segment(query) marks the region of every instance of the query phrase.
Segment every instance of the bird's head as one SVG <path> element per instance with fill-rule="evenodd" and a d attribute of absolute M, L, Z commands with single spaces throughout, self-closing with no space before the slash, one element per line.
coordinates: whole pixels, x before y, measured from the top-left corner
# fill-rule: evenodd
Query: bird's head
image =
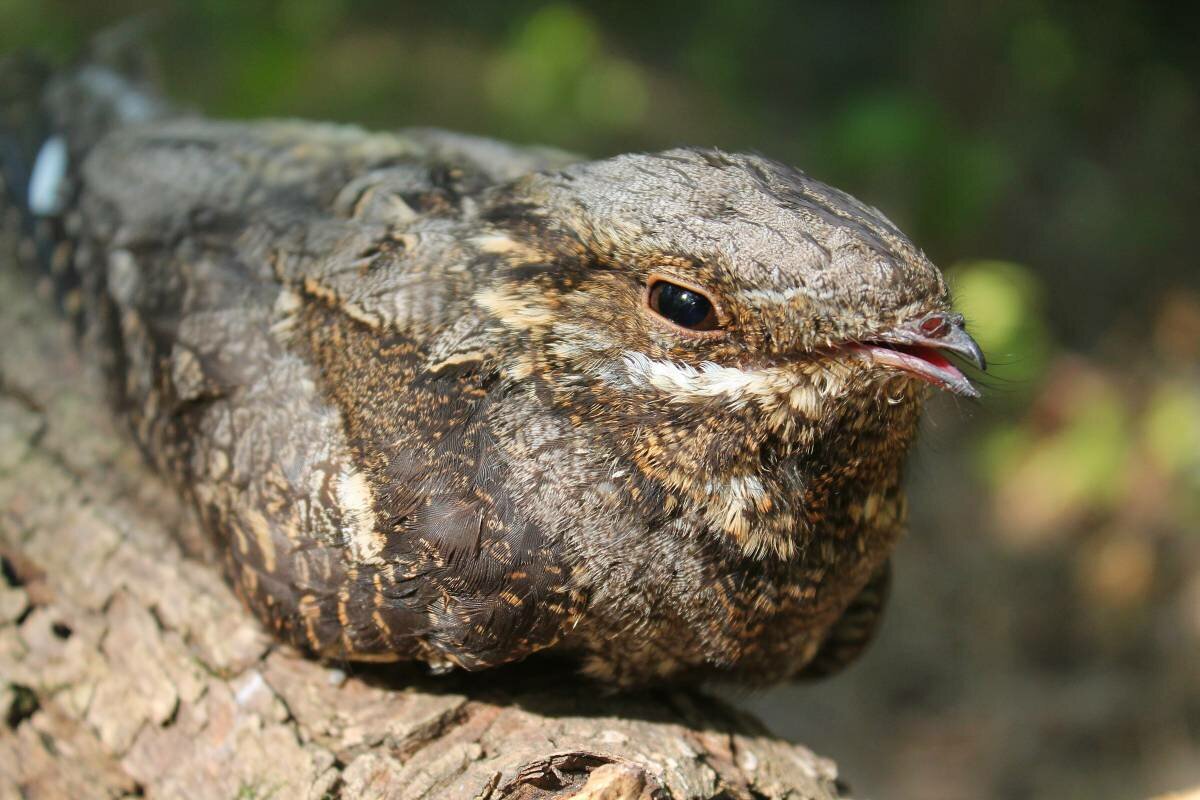
<path fill-rule="evenodd" d="M 632 487 L 668 513 L 694 513 L 751 555 L 786 557 L 824 525 L 898 528 L 904 505 L 898 487 L 900 467 L 916 428 L 924 388 L 931 384 L 967 397 L 976 390 L 943 353 L 955 353 L 982 367 L 984 358 L 953 309 L 940 271 L 878 211 L 793 169 L 760 157 L 684 149 L 649 155 L 627 155 L 526 178 L 490 199 L 483 213 L 490 227 L 474 242 L 483 255 L 498 260 L 493 283 L 476 294 L 475 302 L 513 335 L 507 370 L 513 380 L 533 380 L 577 426 L 595 425 L 598 439 L 628 471 Z"/>

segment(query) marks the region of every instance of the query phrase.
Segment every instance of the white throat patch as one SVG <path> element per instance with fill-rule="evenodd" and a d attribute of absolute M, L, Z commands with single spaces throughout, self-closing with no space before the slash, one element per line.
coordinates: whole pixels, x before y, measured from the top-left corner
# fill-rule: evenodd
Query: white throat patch
<path fill-rule="evenodd" d="M 810 418 L 816 415 L 818 398 L 810 377 L 801 373 L 794 367 L 770 367 L 758 369 L 743 369 L 704 362 L 697 367 L 669 360 L 651 358 L 641 352 L 627 351 L 622 358 L 622 374 L 628 383 L 640 388 L 653 388 L 670 396 L 672 403 L 691 403 L 720 398 L 736 406 L 753 402 L 767 411 L 783 406 Z M 611 375 L 601 375 L 607 381 L 614 382 Z"/>

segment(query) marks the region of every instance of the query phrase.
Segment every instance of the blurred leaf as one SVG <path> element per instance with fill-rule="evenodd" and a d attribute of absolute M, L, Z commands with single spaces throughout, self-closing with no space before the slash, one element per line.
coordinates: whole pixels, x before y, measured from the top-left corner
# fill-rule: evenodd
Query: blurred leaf
<path fill-rule="evenodd" d="M 303 88 L 300 79 L 307 54 L 303 47 L 288 39 L 278 37 L 259 42 L 252 48 L 237 48 L 235 57 L 228 63 L 230 83 L 234 86 L 227 93 L 223 102 L 228 112 L 235 116 L 258 116 L 284 113 L 295 104 L 295 95 Z"/>
<path fill-rule="evenodd" d="M 565 4 L 552 4 L 544 7 L 529 17 L 513 40 L 510 51 L 527 63 L 534 72 L 549 76 L 557 74 L 576 74 L 590 62 L 599 46 L 599 35 L 592 21 L 574 6 Z"/>
<path fill-rule="evenodd" d="M 837 144 L 839 158 L 857 170 L 869 170 L 888 167 L 914 158 L 927 142 L 934 138 L 940 139 L 938 122 L 932 110 L 909 94 L 898 92 L 887 92 L 861 96 L 853 100 L 834 123 L 832 138 Z"/>
<path fill-rule="evenodd" d="M 304 0 L 304 2 L 283 2 L 278 7 L 277 15 L 280 25 L 291 37 L 307 41 L 316 41 L 328 38 L 332 29 L 338 25 L 347 13 L 347 0 Z"/>
<path fill-rule="evenodd" d="M 1001 432 L 992 435 L 1011 438 L 993 447 L 989 478 L 995 487 L 995 510 L 1000 535 L 1012 544 L 1029 545 L 1066 533 L 1081 514 L 1111 509 L 1121 503 L 1124 473 L 1131 446 L 1129 411 L 1117 389 L 1099 372 L 1084 365 L 1063 365 L 1059 368 L 1056 383 L 1043 390 L 1041 416 L 1050 418 L 1052 423 L 1046 431 L 1036 418 L 1027 421 L 1019 438 Z"/>
<path fill-rule="evenodd" d="M 1112 531 L 1084 543 L 1074 563 L 1077 581 L 1089 600 L 1101 606 L 1106 614 L 1124 607 L 1134 606 L 1144 603 L 1153 587 L 1157 564 L 1152 541 L 1149 537 L 1126 531 Z"/>
<path fill-rule="evenodd" d="M 976 454 L 976 464 L 984 478 L 993 485 L 999 485 L 1007 472 L 1017 464 L 1022 455 L 1030 450 L 1033 437 L 1024 426 L 1014 425 L 1003 425 L 995 428 L 980 439 Z"/>
<path fill-rule="evenodd" d="M 996 143 L 962 135 L 952 138 L 936 151 L 924 151 L 929 177 L 923 190 L 922 225 L 934 233 L 960 240 L 972 236 L 986 225 L 988 215 L 996 204 L 1001 194 L 1013 181 L 1016 170 L 1009 155 Z"/>
<path fill-rule="evenodd" d="M 1168 293 L 1158 300 L 1159 311 L 1153 330 L 1153 340 L 1160 357 L 1172 364 L 1200 364 L 1200 292 L 1190 291 L 1181 287 Z"/>
<path fill-rule="evenodd" d="M 1195 385 L 1187 385 L 1180 381 L 1167 381 L 1156 388 L 1147 407 L 1143 421 L 1143 435 L 1148 449 L 1159 465 L 1167 472 L 1178 475 L 1187 471 L 1194 485 L 1200 477 L 1200 389 Z"/>
<path fill-rule="evenodd" d="M 1054 21 L 1041 15 L 1027 19 L 1016 27 L 1013 33 L 1010 55 L 1016 75 L 1026 85 L 1047 94 L 1060 90 L 1072 79 L 1076 64 L 1074 46 L 1066 30 Z"/>
<path fill-rule="evenodd" d="M 504 51 L 495 58 L 487 82 L 489 98 L 496 112 L 507 118 L 515 130 L 543 141 L 575 138 L 581 131 L 598 126 L 617 129 L 630 127 L 642 120 L 647 104 L 647 89 L 639 67 L 631 62 L 613 57 L 604 52 L 600 33 L 593 20 L 572 5 L 556 4 L 539 9 L 520 26 Z"/>
<path fill-rule="evenodd" d="M 917 92 L 896 90 L 865 94 L 852 98 L 833 122 L 825 138 L 830 157 L 848 179 L 884 196 L 896 195 L 914 207 L 908 214 L 929 234 L 952 239 L 966 238 L 982 228 L 1004 189 L 1011 184 L 1016 173 L 1011 158 L 999 144 L 961 129 L 948 115 Z"/>
<path fill-rule="evenodd" d="M 0 0 L 0 55 L 33 46 L 58 58 L 70 58 L 78 49 L 86 37 L 77 19 L 52 13 L 45 0 Z"/>
<path fill-rule="evenodd" d="M 606 58 L 583 76 L 578 85 L 577 106 L 581 117 L 607 127 L 626 127 L 640 122 L 645 112 L 648 99 L 648 92 L 640 71 L 637 66 L 629 62 Z"/>
<path fill-rule="evenodd" d="M 1035 382 L 1043 373 L 1053 347 L 1044 318 L 1040 285 L 1032 272 L 1021 265 L 998 261 L 976 261 L 955 265 L 947 271 L 957 306 L 967 319 L 969 329 L 987 356 L 990 368 L 984 383 L 1002 390 L 994 393 L 995 400 L 1021 401 L 1036 387 Z"/>

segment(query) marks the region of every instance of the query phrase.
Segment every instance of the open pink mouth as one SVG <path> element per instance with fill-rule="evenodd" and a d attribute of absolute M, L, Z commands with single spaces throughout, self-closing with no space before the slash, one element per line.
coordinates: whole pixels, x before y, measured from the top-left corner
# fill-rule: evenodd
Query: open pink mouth
<path fill-rule="evenodd" d="M 979 393 L 962 372 L 935 347 L 916 344 L 895 344 L 869 342 L 849 345 L 848 349 L 856 352 L 873 363 L 906 372 L 922 380 L 959 395 L 975 398 L 980 397 Z"/>

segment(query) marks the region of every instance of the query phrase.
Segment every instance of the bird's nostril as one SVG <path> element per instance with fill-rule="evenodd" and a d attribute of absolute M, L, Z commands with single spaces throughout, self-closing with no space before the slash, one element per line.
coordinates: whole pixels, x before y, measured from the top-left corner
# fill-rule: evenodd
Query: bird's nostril
<path fill-rule="evenodd" d="M 949 321 L 944 315 L 936 314 L 929 317 L 920 323 L 920 330 L 925 334 L 931 337 L 942 337 L 948 332 L 951 326 Z"/>

